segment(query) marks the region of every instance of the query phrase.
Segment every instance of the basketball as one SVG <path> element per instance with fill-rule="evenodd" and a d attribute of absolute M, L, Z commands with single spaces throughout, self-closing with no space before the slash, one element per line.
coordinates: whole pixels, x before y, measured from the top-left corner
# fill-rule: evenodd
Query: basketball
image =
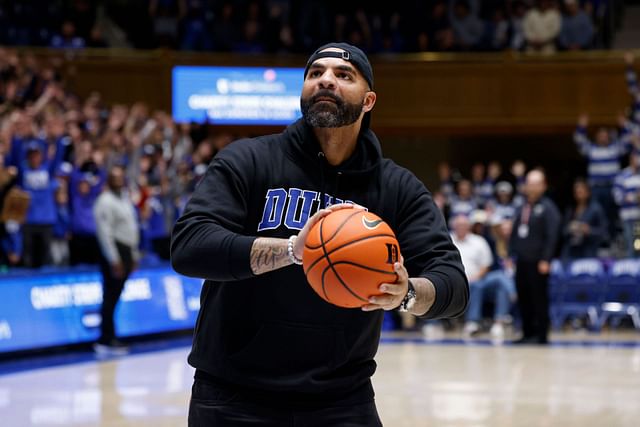
<path fill-rule="evenodd" d="M 308 281 L 316 293 L 326 301 L 337 306 L 348 308 L 360 307 L 369 303 L 367 298 L 381 294 L 379 287 L 382 283 L 394 283 L 398 279 L 393 266 L 400 256 L 399 246 L 393 230 L 379 217 L 369 212 L 353 209 L 342 209 L 333 212 L 323 218 L 311 228 L 306 240 L 303 255 L 303 268 Z"/>

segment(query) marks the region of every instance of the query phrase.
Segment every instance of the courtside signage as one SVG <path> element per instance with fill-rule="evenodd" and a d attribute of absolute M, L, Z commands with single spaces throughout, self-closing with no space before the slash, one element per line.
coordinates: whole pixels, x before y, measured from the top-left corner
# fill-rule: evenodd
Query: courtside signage
<path fill-rule="evenodd" d="M 288 125 L 301 117 L 300 104 L 300 95 L 303 83 L 303 68 L 226 67 L 177 66 L 172 69 L 172 111 L 174 120 L 183 123 L 191 122 L 230 125 Z"/>
<path fill-rule="evenodd" d="M 8 274 L 0 277 L 0 353 L 95 341 L 99 335 L 100 317 L 100 305 L 102 301 L 101 275 L 96 271 L 71 270 L 54 272 L 22 274 Z M 116 323 L 119 336 L 130 336 L 189 329 L 194 327 L 199 307 L 199 297 L 203 280 L 181 277 L 168 267 L 142 269 L 133 273 L 127 281 L 116 310 Z"/>

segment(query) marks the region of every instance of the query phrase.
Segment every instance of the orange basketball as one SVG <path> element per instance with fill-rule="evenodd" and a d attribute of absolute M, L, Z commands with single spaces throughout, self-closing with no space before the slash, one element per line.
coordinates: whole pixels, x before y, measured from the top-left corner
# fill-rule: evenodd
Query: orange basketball
<path fill-rule="evenodd" d="M 342 209 L 330 213 L 311 228 L 306 240 L 303 255 L 303 267 L 308 281 L 317 294 L 330 303 L 341 307 L 354 308 L 368 304 L 368 298 L 375 295 L 380 295 L 379 286 L 383 283 L 393 283 L 398 279 L 393 266 L 400 256 L 399 246 L 393 230 L 380 218 L 369 212 L 353 209 Z"/>

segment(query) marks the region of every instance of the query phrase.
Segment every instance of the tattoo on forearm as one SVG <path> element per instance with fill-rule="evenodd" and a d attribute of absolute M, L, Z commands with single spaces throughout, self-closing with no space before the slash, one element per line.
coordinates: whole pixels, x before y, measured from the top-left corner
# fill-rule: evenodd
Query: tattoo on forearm
<path fill-rule="evenodd" d="M 287 251 L 287 240 L 274 238 L 259 238 L 254 241 L 251 251 L 250 258 L 251 268 L 254 274 L 258 275 L 284 267 L 291 264 Z"/>

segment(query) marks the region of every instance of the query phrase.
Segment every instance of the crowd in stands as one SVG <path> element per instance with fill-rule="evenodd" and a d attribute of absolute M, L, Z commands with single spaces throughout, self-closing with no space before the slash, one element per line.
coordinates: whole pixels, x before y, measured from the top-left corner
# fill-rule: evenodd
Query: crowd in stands
<path fill-rule="evenodd" d="M 142 232 L 141 248 L 144 253 L 160 259 L 168 259 L 170 229 L 198 180 L 204 173 L 215 152 L 233 139 L 228 134 L 208 135 L 207 129 L 196 124 L 176 124 L 166 112 L 151 111 L 142 103 L 131 105 L 106 105 L 97 92 L 82 100 L 64 88 L 55 63 L 40 63 L 31 55 L 18 56 L 13 50 L 0 49 L 0 199 L 3 203 L 0 233 L 0 264 L 7 266 L 39 267 L 44 265 L 95 264 L 100 259 L 92 208 L 104 185 L 107 172 L 114 164 L 126 167 L 128 188 L 136 205 Z M 24 212 L 20 212 L 20 200 L 25 200 Z"/>
<path fill-rule="evenodd" d="M 437 51 L 496 51 L 507 50 L 547 52 L 609 47 L 610 33 L 609 2 L 601 0 L 451 0 L 379 2 L 358 1 L 224 0 L 149 0 L 145 1 L 115 0 L 94 1 L 84 0 L 25 0 L 17 2 L 0 0 L 0 44 L 42 46 L 61 48 L 106 47 L 165 48 L 195 51 L 210 51 L 252 53 L 306 53 L 329 41 L 345 41 L 358 46 L 369 53 Z"/>
<path fill-rule="evenodd" d="M 512 305 L 516 298 L 512 251 L 510 245 L 521 230 L 515 230 L 514 225 L 527 221 L 535 212 L 527 213 L 526 204 L 531 195 L 525 179 L 528 168 L 522 160 L 516 160 L 506 172 L 499 162 L 477 163 L 472 166 L 467 177 L 443 162 L 438 169 L 440 186 L 433 198 L 448 219 L 452 234 L 452 240 L 460 250 L 470 284 L 470 303 L 465 318 L 464 334 L 469 337 L 480 330 L 483 302 L 489 298 L 493 300 L 494 313 L 490 334 L 497 339 L 504 338 L 504 324 L 510 317 Z M 640 253 L 640 93 L 632 55 L 627 53 L 627 85 L 632 101 L 627 115 L 619 115 L 619 129 L 599 128 L 592 139 L 589 135 L 588 116 L 580 116 L 574 135 L 575 148 L 586 158 L 585 177 L 577 177 L 573 183 L 572 200 L 565 208 L 560 228 L 549 232 L 559 237 L 553 256 L 563 262 L 588 258 L 637 258 Z M 621 250 L 615 246 L 617 241 L 623 241 Z"/>

